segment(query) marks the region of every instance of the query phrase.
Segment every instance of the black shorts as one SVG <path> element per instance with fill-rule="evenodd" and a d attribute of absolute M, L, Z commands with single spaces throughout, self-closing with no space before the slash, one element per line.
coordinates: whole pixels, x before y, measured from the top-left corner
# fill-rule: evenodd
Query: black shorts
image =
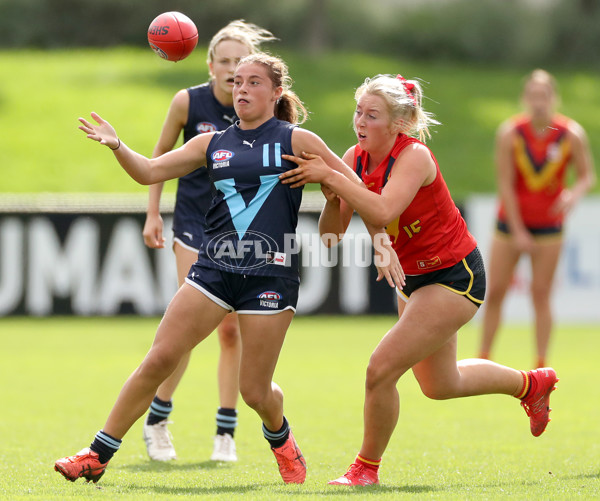
<path fill-rule="evenodd" d="M 558 237 L 562 236 L 563 228 L 562 224 L 552 226 L 536 228 L 526 227 L 529 233 L 535 238 L 554 237 Z M 498 220 L 496 224 L 496 228 L 497 234 L 503 236 L 507 236 L 511 234 L 508 226 L 506 222 Z"/>
<path fill-rule="evenodd" d="M 450 267 L 420 275 L 406 275 L 406 284 L 402 290 L 397 289 L 397 293 L 403 300 L 407 301 L 412 292 L 422 287 L 434 284 L 442 286 L 455 293 L 464 296 L 472 302 L 479 308 L 484 301 L 486 286 L 486 281 L 484 265 L 479 249 L 476 248 L 458 263 Z"/>
<path fill-rule="evenodd" d="M 285 310 L 290 309 L 295 312 L 298 299 L 299 282 L 284 277 L 246 275 L 208 268 L 195 263 L 191 268 L 185 281 L 189 284 L 203 293 L 213 301 L 224 308 L 242 314 L 275 314 Z"/>

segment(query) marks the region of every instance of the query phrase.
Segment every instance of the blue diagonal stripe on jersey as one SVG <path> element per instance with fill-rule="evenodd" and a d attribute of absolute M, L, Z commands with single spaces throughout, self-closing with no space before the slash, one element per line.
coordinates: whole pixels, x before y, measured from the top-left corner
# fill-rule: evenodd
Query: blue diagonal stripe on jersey
<path fill-rule="evenodd" d="M 234 178 L 219 180 L 214 183 L 215 187 L 225 195 L 224 199 L 229 209 L 232 221 L 240 239 L 242 239 L 256 215 L 275 186 L 279 182 L 278 173 L 272 175 L 260 176 L 260 180 L 261 184 L 256 194 L 247 207 L 241 194 L 236 191 Z"/>

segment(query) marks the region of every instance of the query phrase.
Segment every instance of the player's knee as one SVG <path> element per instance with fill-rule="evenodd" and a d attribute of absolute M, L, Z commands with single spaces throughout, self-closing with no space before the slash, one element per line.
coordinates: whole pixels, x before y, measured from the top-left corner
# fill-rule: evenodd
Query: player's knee
<path fill-rule="evenodd" d="M 442 388 L 432 387 L 434 388 L 428 388 L 422 389 L 423 394 L 428 398 L 435 400 L 444 400 L 452 398 L 452 393 L 447 391 L 446 389 Z"/>
<path fill-rule="evenodd" d="M 178 364 L 180 359 L 177 354 L 171 351 L 156 349 L 151 349 L 138 369 L 138 371 L 145 379 L 156 379 L 161 381 L 165 379 L 174 371 Z"/>
<path fill-rule="evenodd" d="M 222 349 L 230 349 L 234 348 L 240 344 L 240 336 L 238 327 L 235 325 L 228 324 L 226 325 L 220 325 L 218 329 L 218 333 L 220 345 Z"/>
<path fill-rule="evenodd" d="M 404 371 L 398 369 L 398 367 L 381 360 L 377 356 L 373 355 L 369 362 L 366 373 L 366 390 L 371 391 L 386 384 L 391 385 L 395 385 Z"/>
<path fill-rule="evenodd" d="M 240 393 L 245 403 L 252 409 L 257 410 L 263 407 L 267 397 L 267 393 L 265 390 L 254 385 L 248 386 L 242 384 L 240 387 Z"/>
<path fill-rule="evenodd" d="M 550 289 L 548 286 L 544 286 L 532 285 L 531 290 L 531 295 L 533 303 L 537 306 L 545 306 L 550 304 Z"/>
<path fill-rule="evenodd" d="M 419 383 L 422 393 L 428 398 L 435 400 L 444 400 L 448 399 L 453 398 L 454 393 L 453 388 L 449 385 L 439 381 L 431 381 L 423 382 L 419 381 Z"/>

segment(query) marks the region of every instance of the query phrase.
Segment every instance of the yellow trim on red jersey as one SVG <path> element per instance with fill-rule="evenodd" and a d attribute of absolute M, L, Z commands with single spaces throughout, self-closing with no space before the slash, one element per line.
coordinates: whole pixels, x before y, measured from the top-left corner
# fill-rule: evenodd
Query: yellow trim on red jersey
<path fill-rule="evenodd" d="M 551 183 L 556 182 L 555 177 L 557 173 L 565 164 L 566 159 L 570 158 L 570 142 L 565 136 L 559 141 L 560 155 L 558 160 L 550 161 L 546 161 L 538 172 L 537 172 L 527 152 L 527 145 L 524 137 L 518 134 L 515 139 L 514 152 L 514 156 L 516 167 L 520 171 L 529 190 L 534 191 L 539 191 L 550 185 Z"/>

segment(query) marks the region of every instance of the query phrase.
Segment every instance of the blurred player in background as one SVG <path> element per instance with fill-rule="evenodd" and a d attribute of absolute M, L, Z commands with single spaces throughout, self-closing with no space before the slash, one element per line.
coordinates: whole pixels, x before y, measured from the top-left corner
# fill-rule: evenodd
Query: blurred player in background
<path fill-rule="evenodd" d="M 567 214 L 595 183 L 593 163 L 585 131 L 573 120 L 556 112 L 559 99 L 555 79 L 546 71 L 537 69 L 526 78 L 522 96 L 525 112 L 509 119 L 499 127 L 496 142 L 496 162 L 500 204 L 497 219 L 496 232 L 492 240 L 488 271 L 488 288 L 479 357 L 489 358 L 495 336 L 500 324 L 502 305 L 520 257 L 524 254 L 530 257 L 531 273 L 530 291 L 535 314 L 535 329 L 537 353 L 537 367 L 545 367 L 552 327 L 551 292 L 563 242 L 563 225 Z M 566 185 L 567 169 L 572 166 L 575 172 L 575 182 L 570 190 Z"/>
<path fill-rule="evenodd" d="M 158 141 L 152 155 L 157 157 L 173 149 L 182 131 L 184 143 L 199 134 L 225 129 L 237 121 L 232 95 L 234 70 L 241 58 L 256 52 L 262 42 L 276 40 L 270 32 L 242 20 L 237 20 L 230 23 L 215 34 L 209 45 L 207 61 L 210 75 L 210 82 L 178 91 L 172 101 Z M 241 344 L 238 321 L 236 313 L 229 313 L 217 327 L 220 346 L 220 355 L 218 369 L 219 404 L 216 418 L 217 428 L 211 460 L 236 461 L 237 457 L 234 436 L 237 420 L 236 409 L 239 391 L 239 368 L 241 353 Z M 173 248 L 176 258 L 178 285 L 182 285 L 191 267 L 197 259 L 200 243 L 204 235 L 205 217 L 212 198 L 207 169 L 200 168 L 178 180 L 178 184 L 173 224 Z M 144 437 L 149 458 L 161 461 L 175 459 L 176 455 L 168 427 L 168 420 L 173 408 L 172 397 L 187 367 L 190 357 L 189 352 L 183 358 L 176 370 L 159 387 L 144 425 Z M 163 183 L 150 186 L 147 215 L 143 233 L 145 244 L 151 248 L 164 248 L 163 222 L 159 209 Z"/>
<path fill-rule="evenodd" d="M 321 183 L 327 200 L 320 219 L 320 233 L 333 243 L 340 239 L 347 229 L 353 210 L 375 227 L 385 226 L 406 275 L 406 285 L 398 290 L 399 319 L 385 335 L 372 354 L 367 368 L 363 441 L 358 455 L 346 473 L 329 484 L 350 486 L 378 484 L 379 464 L 397 423 L 399 412 L 399 396 L 396 386 L 400 377 L 411 369 L 425 395 L 433 399 L 446 399 L 488 394 L 505 394 L 519 398 L 529 417 L 532 435 L 540 436 L 549 421 L 549 397 L 557 380 L 554 370 L 548 368 L 527 372 L 506 367 L 487 360 L 473 359 L 457 361 L 458 330 L 472 318 L 484 300 L 485 288 L 484 265 L 476 243 L 451 197 L 434 156 L 423 142 L 428 135 L 428 127 L 437 123 L 422 107 L 422 91 L 418 80 L 407 81 L 400 76 L 379 75 L 366 81 L 357 90 L 354 123 L 358 144 L 348 149 L 343 159 L 362 179 L 365 186 L 358 185 L 330 168 L 318 155 L 304 154 L 301 158 L 284 156 L 300 166 L 279 176 L 296 188 L 310 182 Z"/>

